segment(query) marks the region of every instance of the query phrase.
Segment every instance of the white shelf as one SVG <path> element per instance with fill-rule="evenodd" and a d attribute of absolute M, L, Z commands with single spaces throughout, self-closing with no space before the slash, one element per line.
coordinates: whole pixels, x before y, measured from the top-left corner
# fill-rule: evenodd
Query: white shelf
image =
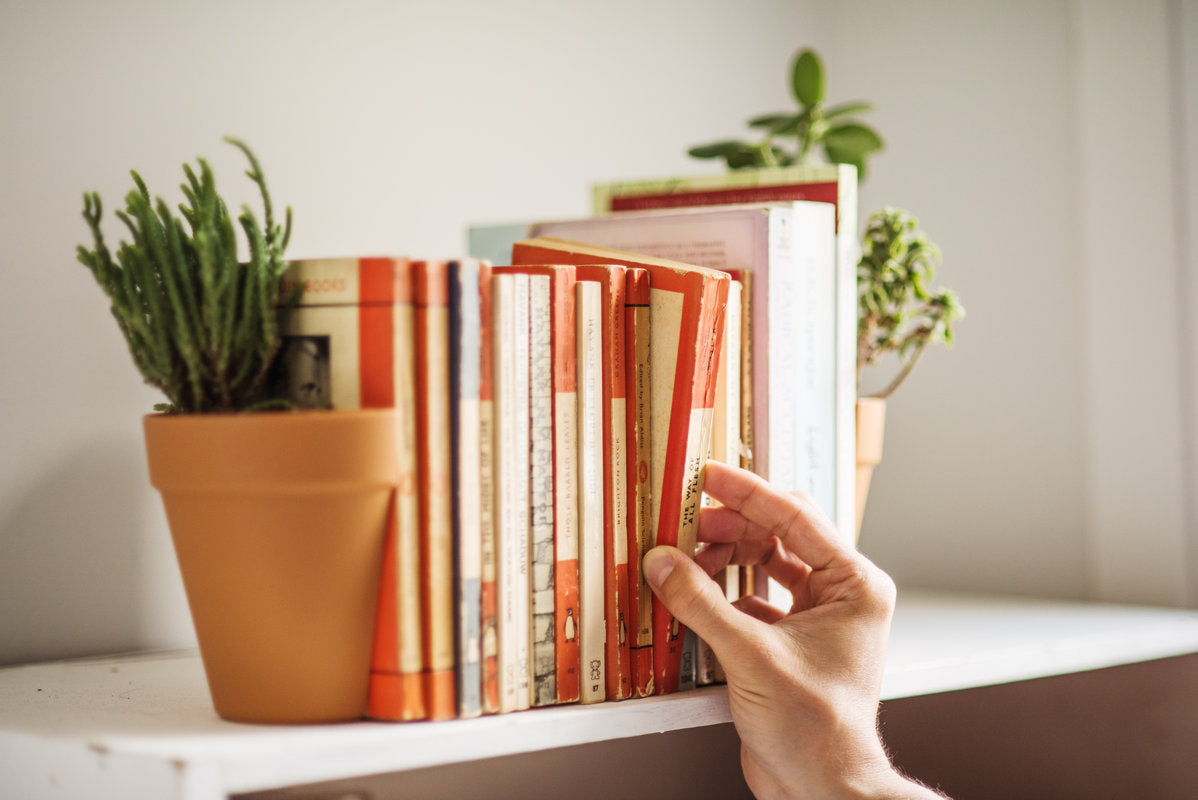
<path fill-rule="evenodd" d="M 1091 670 L 1198 652 L 1198 612 L 1188 610 L 1065 601 L 1021 597 L 909 590 L 901 592 L 892 628 L 883 693 L 886 700 Z"/>
<path fill-rule="evenodd" d="M 725 688 L 718 686 L 671 696 L 585 706 L 550 708 L 466 721 L 396 724 L 362 722 L 342 725 L 278 727 L 242 725 L 220 721 L 212 711 L 197 654 L 167 653 L 92 659 L 13 667 L 0 670 L 0 795 L 27 798 L 125 798 L 215 800 L 233 793 L 417 768 L 724 723 L 730 720 Z M 1190 611 L 911 591 L 902 594 L 894 625 L 883 696 L 891 699 L 1113 666 L 1198 651 L 1198 614 Z"/>

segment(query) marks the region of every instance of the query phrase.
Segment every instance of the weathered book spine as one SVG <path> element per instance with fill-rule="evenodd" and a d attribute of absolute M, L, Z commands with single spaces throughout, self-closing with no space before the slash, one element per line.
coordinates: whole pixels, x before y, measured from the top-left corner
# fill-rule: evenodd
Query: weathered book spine
<path fill-rule="evenodd" d="M 729 284 L 728 301 L 724 327 L 724 341 L 718 364 L 712 428 L 711 459 L 739 467 L 741 447 L 741 399 L 740 382 L 741 378 L 742 284 L 734 278 Z M 723 679 L 714 652 L 706 642 L 696 638 L 695 684 L 706 685 Z M 733 565 L 730 569 L 722 570 L 713 578 L 728 593 L 729 573 L 736 575 L 737 566 Z M 703 507 L 711 507 L 719 504 L 705 493 L 702 500 Z"/>
<path fill-rule="evenodd" d="M 554 656 L 554 545 L 553 392 L 553 369 L 551 323 L 551 283 L 548 275 L 529 275 L 530 363 L 530 548 L 531 704 L 536 707 L 556 703 L 556 666 Z"/>
<path fill-rule="evenodd" d="M 496 456 L 495 438 L 494 365 L 493 328 L 494 324 L 493 277 L 482 277 L 480 281 L 480 372 L 479 395 L 480 543 L 480 602 L 482 709 L 484 713 L 498 713 L 500 709 L 499 693 L 497 571 Z"/>
<path fill-rule="evenodd" d="M 553 534 L 551 571 L 539 578 L 533 575 L 538 586 L 552 586 L 552 597 L 542 594 L 543 600 L 552 602 L 553 619 L 543 619 L 554 638 L 551 650 L 548 641 L 541 639 L 539 627 L 533 638 L 542 644 L 539 656 L 534 653 L 534 660 L 547 665 L 546 659 L 552 657 L 555 693 L 552 702 L 569 703 L 579 700 L 578 516 L 577 449 L 577 366 L 575 320 L 575 267 L 570 265 L 528 264 L 497 267 L 497 272 L 545 276 L 550 282 L 550 306 L 549 311 L 552 382 L 552 412 L 542 418 L 552 425 Z M 546 571 L 543 561 L 533 568 Z"/>
<path fill-rule="evenodd" d="M 625 337 L 626 359 L 627 412 L 626 417 L 628 520 L 627 545 L 630 556 L 628 573 L 629 601 L 630 660 L 634 694 L 640 698 L 653 694 L 652 627 L 652 593 L 641 571 L 641 559 L 653 545 L 650 483 L 651 395 L 650 355 L 651 329 L 649 275 L 644 269 L 630 268 L 626 273 L 626 333 Z"/>
<path fill-rule="evenodd" d="M 577 282 L 578 413 L 580 574 L 581 661 L 583 670 L 580 699 L 582 703 L 600 702 L 606 698 L 605 649 L 603 527 L 604 504 L 603 483 L 602 343 L 601 300 L 599 284 L 588 281 Z"/>
<path fill-rule="evenodd" d="M 477 717 L 482 712 L 481 637 L 481 504 L 480 419 L 481 315 L 480 302 L 482 282 L 489 279 L 489 265 L 478 260 L 467 259 L 449 263 L 451 425 L 453 449 L 452 473 L 455 610 L 455 659 L 457 664 L 456 685 L 459 717 Z"/>
<path fill-rule="evenodd" d="M 628 581 L 627 505 L 626 465 L 627 461 L 625 315 L 625 275 L 627 268 L 622 265 L 588 265 L 577 267 L 579 280 L 596 281 L 600 287 L 603 416 L 604 570 L 605 659 L 606 697 L 613 700 L 631 697 L 630 653 L 627 629 L 629 590 Z"/>
<path fill-rule="evenodd" d="M 518 242 L 513 248 L 513 260 L 526 263 L 567 262 L 579 263 L 617 263 L 645 268 L 650 274 L 650 300 L 653 330 L 651 365 L 653 384 L 652 457 L 656 545 L 674 545 L 690 555 L 694 552 L 705 459 L 709 448 L 716 361 L 720 351 L 729 278 L 726 273 L 667 260 L 545 237 Z M 683 629 L 664 606 L 654 597 L 654 682 L 657 693 L 676 691 L 681 663 Z"/>
<path fill-rule="evenodd" d="M 418 481 L 420 493 L 421 575 L 424 604 L 424 663 L 427 705 L 430 719 L 447 719 L 456 716 L 454 646 L 453 529 L 449 370 L 448 263 L 439 261 L 414 262 L 414 281 L 417 409 Z"/>
<path fill-rule="evenodd" d="M 499 528 L 497 538 L 498 553 L 499 667 L 500 709 L 505 712 L 528 708 L 530 703 L 529 657 L 530 615 L 528 566 L 529 544 L 529 352 L 528 275 L 507 274 L 496 277 L 494 299 L 498 323 L 495 328 L 496 384 L 496 476 Z"/>

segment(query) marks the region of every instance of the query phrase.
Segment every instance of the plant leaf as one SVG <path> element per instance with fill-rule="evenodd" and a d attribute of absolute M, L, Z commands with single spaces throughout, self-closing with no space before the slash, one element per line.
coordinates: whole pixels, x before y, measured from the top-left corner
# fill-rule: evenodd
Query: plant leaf
<path fill-rule="evenodd" d="M 821 60 L 814 50 L 804 49 L 796 56 L 792 70 L 792 93 L 799 104 L 805 107 L 814 105 L 823 101 L 825 89 L 825 77 L 824 68 Z"/>
<path fill-rule="evenodd" d="M 771 128 L 784 121 L 788 121 L 796 116 L 788 113 L 771 113 L 756 116 L 747 121 L 747 126 L 754 128 Z"/>
<path fill-rule="evenodd" d="M 765 161 L 760 148 L 746 145 L 739 149 L 726 152 L 723 156 L 729 168 L 733 170 L 765 166 Z"/>
<path fill-rule="evenodd" d="M 873 111 L 873 104 L 863 101 L 854 101 L 830 106 L 824 109 L 823 115 L 825 119 L 829 119 Z"/>
<path fill-rule="evenodd" d="M 750 146 L 746 143 L 735 140 L 725 140 L 708 144 L 692 147 L 687 151 L 690 156 L 696 158 L 723 158 L 732 153 L 742 151 Z"/>
<path fill-rule="evenodd" d="M 873 128 L 858 122 L 847 122 L 829 127 L 824 136 L 824 143 L 829 147 L 833 147 L 839 151 L 846 151 L 855 153 L 864 154 L 878 150 L 884 146 L 881 138 Z"/>

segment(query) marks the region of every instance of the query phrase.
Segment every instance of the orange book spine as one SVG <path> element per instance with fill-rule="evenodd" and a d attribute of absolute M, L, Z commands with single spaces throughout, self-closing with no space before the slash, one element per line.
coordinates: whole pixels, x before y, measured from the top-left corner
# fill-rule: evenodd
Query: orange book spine
<path fill-rule="evenodd" d="M 544 699 L 550 690 L 556 703 L 576 703 L 580 698 L 579 581 L 578 544 L 577 425 L 576 421 L 577 379 L 574 285 L 576 281 L 575 267 L 568 265 L 526 264 L 514 266 L 496 266 L 495 271 L 549 276 L 550 280 L 551 313 L 550 317 L 553 383 L 553 544 L 552 563 L 541 567 L 542 576 L 534 582 L 542 587 L 547 584 L 552 594 L 552 640 L 544 639 L 536 633 L 543 628 L 538 622 L 537 604 L 534 598 L 534 680 L 539 686 L 536 704 L 545 704 Z M 552 663 L 551 681 L 544 669 Z"/>
<path fill-rule="evenodd" d="M 414 373 L 412 344 L 413 312 L 408 261 L 402 259 L 370 258 L 356 261 L 357 299 L 358 402 L 362 408 L 395 408 L 401 422 L 397 446 L 402 475 L 388 513 L 388 528 L 384 548 L 368 698 L 367 715 L 375 719 L 414 720 L 427 716 L 421 678 L 422 649 L 418 571 L 415 566 L 418 549 L 418 498 L 415 484 L 416 464 Z M 326 287 L 349 286 L 334 276 L 326 276 L 319 284 Z"/>
<path fill-rule="evenodd" d="M 423 612 L 424 670 L 426 703 L 430 719 L 447 719 L 456 716 L 454 657 L 451 440 L 449 402 L 449 380 L 448 263 L 436 261 L 414 262 L 415 346 L 418 465 L 418 483 L 420 495 L 420 559 Z"/>
<path fill-rule="evenodd" d="M 479 398 L 480 518 L 481 552 L 480 622 L 482 657 L 482 709 L 484 713 L 498 713 L 500 708 L 499 693 L 498 636 L 498 607 L 496 577 L 496 546 L 494 492 L 494 410 L 492 300 L 492 281 L 489 274 L 480 281 L 480 367 Z"/>
<path fill-rule="evenodd" d="M 648 273 L 642 269 L 629 268 L 625 278 L 625 337 L 627 482 L 627 542 L 628 628 L 631 676 L 635 697 L 653 695 L 653 672 L 652 591 L 645 580 L 640 567 L 642 557 L 652 546 L 650 488 L 650 416 L 651 394 L 650 358 L 650 289 Z"/>
<path fill-rule="evenodd" d="M 623 265 L 584 265 L 577 268 L 578 279 L 598 282 L 601 288 L 603 400 L 604 566 L 605 665 L 606 699 L 626 699 L 632 695 L 630 652 L 627 623 L 629 618 L 627 482 L 627 412 L 625 331 L 626 269 Z"/>
<path fill-rule="evenodd" d="M 692 273 L 684 275 L 650 271 L 653 283 L 668 291 L 676 281 L 683 296 L 678 359 L 675 365 L 674 390 L 666 435 L 667 450 L 663 472 L 659 520 L 656 530 L 657 545 L 673 545 L 692 556 L 697 543 L 698 511 L 702 493 L 703 464 L 709 451 L 715 387 L 716 365 L 721 344 L 728 283 L 727 276 L 720 280 Z M 661 602 L 654 596 L 654 673 L 656 694 L 676 692 L 681 672 L 685 629 Z M 693 381 L 694 390 L 689 392 L 678 388 Z M 681 287 L 689 283 L 690 291 Z"/>

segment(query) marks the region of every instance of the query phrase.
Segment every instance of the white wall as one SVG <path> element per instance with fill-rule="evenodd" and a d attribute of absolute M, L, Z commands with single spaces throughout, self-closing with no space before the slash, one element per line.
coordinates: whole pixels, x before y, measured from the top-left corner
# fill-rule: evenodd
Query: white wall
<path fill-rule="evenodd" d="M 1090 295 L 1085 232 L 1107 223 L 1083 219 L 1079 192 L 1093 167 L 1075 157 L 1093 118 L 1144 107 L 1145 96 L 1107 97 L 1086 90 L 1085 45 L 1129 15 L 1158 21 L 1164 4 L 985 3 L 752 0 L 557 2 L 264 2 L 8 2 L 0 6 L 0 321 L 0 420 L 5 457 L 0 481 L 0 663 L 106 651 L 186 645 L 193 639 L 158 499 L 147 485 L 138 420 L 158 398 L 140 384 L 100 294 L 72 252 L 85 238 L 80 193 L 95 188 L 115 208 L 135 166 L 155 190 L 174 198 L 182 161 L 206 155 L 230 197 L 253 199 L 237 156 L 219 137 L 235 132 L 260 154 L 277 201 L 296 208 L 292 256 L 394 251 L 433 256 L 457 254 L 466 223 L 585 214 L 591 181 L 717 170 L 684 157 L 686 146 L 742 131 L 745 117 L 788 103 L 783 71 L 798 45 L 815 45 L 828 61 L 832 97 L 872 99 L 889 146 L 862 189 L 862 212 L 895 203 L 914 210 L 946 254 L 941 279 L 959 290 L 969 311 L 956 350 L 932 353 L 892 403 L 885 461 L 876 477 L 862 547 L 905 582 L 1078 596 L 1112 594 L 1094 560 L 1091 531 L 1104 524 L 1104 541 L 1135 541 L 1142 533 L 1093 519 L 1095 475 L 1118 476 L 1119 442 L 1094 455 L 1093 362 L 1089 361 Z M 1166 409 L 1157 425 L 1185 415 L 1165 364 L 1151 368 L 1155 385 L 1128 410 Z M 1198 352 L 1193 324 L 1183 347 L 1178 305 L 1152 329 L 1175 349 L 1173 364 Z M 1145 152 L 1128 141 L 1122 151 L 1168 177 L 1171 152 Z M 1194 487 L 1193 474 L 1177 471 L 1165 497 L 1173 510 Z M 1125 39 L 1136 64 L 1156 51 L 1155 34 Z M 1195 516 L 1192 503 L 1160 541 L 1172 548 Z M 1192 67 L 1195 12 L 1188 0 L 1174 10 L 1189 21 L 1183 39 Z M 1184 83 L 1189 129 L 1194 131 L 1194 86 Z M 1190 143 L 1190 223 L 1198 159 Z M 1193 368 L 1172 380 L 1195 395 Z M 1175 574 L 1164 601 L 1174 599 L 1186 576 Z M 1196 290 L 1193 279 L 1151 291 Z M 1179 250 L 1171 276 L 1187 275 Z"/>
<path fill-rule="evenodd" d="M 1198 49 L 1197 5 L 1193 1 L 959 3 L 937 0 L 883 4 L 864 1 L 815 4 L 833 62 L 834 91 L 875 98 L 890 147 L 862 192 L 862 214 L 890 202 L 913 209 L 945 253 L 942 281 L 960 290 L 967 311 L 955 350 L 932 353 L 890 403 L 886 457 L 877 474 L 862 536 L 862 548 L 907 583 L 1169 604 L 1185 603 L 1194 586 L 1195 407 L 1194 264 L 1186 248 L 1186 190 L 1177 167 L 1195 158 L 1193 59 Z"/>
<path fill-rule="evenodd" d="M 1179 162 L 1177 173 L 1182 181 L 1176 192 L 1178 231 L 1178 296 L 1182 359 L 1189 364 L 1188 380 L 1182 387 L 1181 406 L 1187 447 L 1184 454 L 1184 469 L 1187 476 L 1181 491 L 1188 501 L 1185 517 L 1188 534 L 1189 606 L 1198 606 L 1198 490 L 1198 394 L 1198 290 L 1198 115 L 1198 2 L 1189 1 L 1170 3 L 1170 37 L 1172 57 L 1170 63 L 1174 104 L 1181 109 L 1175 120 L 1174 149 Z"/>
<path fill-rule="evenodd" d="M 250 142 L 262 160 L 276 200 L 295 207 L 293 257 L 378 252 L 450 257 L 461 253 L 467 222 L 588 214 L 591 181 L 717 168 L 688 160 L 685 148 L 739 129 L 741 119 L 787 100 L 784 69 L 798 42 L 816 39 L 802 5 L 782 0 L 651 2 L 645 0 L 473 2 L 188 1 L 7 2 L 0 4 L 0 257 L 3 268 L 0 413 L 4 457 L 0 476 L 0 663 L 124 649 L 187 645 L 193 638 L 158 497 L 147 487 L 139 419 L 160 398 L 140 384 L 100 292 L 73 254 L 88 232 L 79 214 L 84 189 L 99 189 L 109 209 L 117 208 L 137 167 L 154 191 L 176 198 L 181 163 L 205 155 L 231 198 L 254 199 L 237 154 L 219 138 L 233 132 Z"/>
<path fill-rule="evenodd" d="M 959 291 L 967 311 L 953 349 L 931 351 L 889 403 L 885 456 L 874 478 L 861 546 L 904 582 L 1075 596 L 1085 594 L 1085 500 L 1079 320 L 1071 152 L 1077 137 L 1071 113 L 1070 17 L 1066 3 L 958 3 L 947 1 L 885 4 L 858 2 L 819 5 L 840 60 L 832 66 L 836 91 L 876 98 L 878 126 L 887 134 L 888 148 L 862 189 L 861 216 L 888 203 L 911 209 L 944 254 L 938 281 Z"/>

